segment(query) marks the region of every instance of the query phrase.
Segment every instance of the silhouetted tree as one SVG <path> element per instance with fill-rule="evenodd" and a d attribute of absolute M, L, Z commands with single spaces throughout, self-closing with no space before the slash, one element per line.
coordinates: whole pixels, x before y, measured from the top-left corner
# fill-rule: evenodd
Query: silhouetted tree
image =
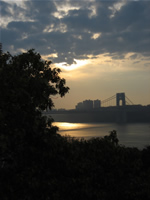
<path fill-rule="evenodd" d="M 112 130 L 114 131 L 110 131 L 110 135 L 109 136 L 105 136 L 104 139 L 106 139 L 106 140 L 111 142 L 112 143 L 117 146 L 119 141 L 117 137 L 117 133 L 116 130 Z"/>
<path fill-rule="evenodd" d="M 9 53 L 3 54 L 0 59 L 0 89 L 1 93 L 0 106 L 0 116 L 1 120 L 0 125 L 1 132 L 14 132 L 16 129 L 29 132 L 27 131 L 34 132 L 30 129 L 37 128 L 37 118 L 41 117 L 41 111 L 48 107 L 51 109 L 54 105 L 51 96 L 59 94 L 62 97 L 68 92 L 69 88 L 65 86 L 65 79 L 60 78 L 59 74 L 61 70 L 56 68 L 52 69 L 50 66 L 52 61 L 43 61 L 40 55 L 33 50 L 29 50 L 28 52 L 15 56 L 13 56 Z"/>
<path fill-rule="evenodd" d="M 54 105 L 51 96 L 59 94 L 62 98 L 69 90 L 69 88 L 65 86 L 65 80 L 59 76 L 61 70 L 56 68 L 51 68 L 51 61 L 43 61 L 40 54 L 31 49 L 25 53 L 13 56 L 9 53 L 3 53 L 0 57 L 0 169 L 2 180 L 0 181 L 2 185 L 1 186 L 3 192 L 11 195 L 21 187 L 25 187 L 25 184 L 34 185 L 39 177 L 39 176 L 35 178 L 35 183 L 31 178 L 34 173 L 42 174 L 45 167 L 42 163 L 48 159 L 52 152 L 56 151 L 60 136 L 57 133 L 57 127 L 52 126 L 52 120 L 42 116 L 42 111 L 48 107 L 51 109 Z"/>

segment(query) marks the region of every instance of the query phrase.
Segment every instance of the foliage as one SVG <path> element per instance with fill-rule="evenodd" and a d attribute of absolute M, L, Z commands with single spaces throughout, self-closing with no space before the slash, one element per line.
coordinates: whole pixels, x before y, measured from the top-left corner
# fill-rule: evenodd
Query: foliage
<path fill-rule="evenodd" d="M 42 61 L 40 54 L 31 49 L 27 52 L 16 56 L 12 56 L 9 52 L 4 54 L 0 57 L 0 89 L 1 93 L 0 106 L 0 129 L 7 133 L 11 131 L 14 133 L 14 131 L 28 131 L 32 128 L 30 132 L 37 131 L 32 129 L 37 129 L 45 126 L 45 121 L 43 118 L 41 122 L 41 111 L 49 107 L 51 109 L 54 105 L 51 96 L 59 94 L 62 97 L 68 92 L 69 88 L 65 86 L 65 79 L 60 78 L 59 74 L 61 70 L 56 68 L 52 69 L 50 66 L 52 61 Z M 40 127 L 38 126 L 40 122 Z"/>
<path fill-rule="evenodd" d="M 0 54 L 0 130 L 0 165 L 2 181 L 1 188 L 10 188 L 11 192 L 4 189 L 4 194 L 14 192 L 13 188 L 18 191 L 17 187 L 19 188 L 23 179 L 27 181 L 26 185 L 29 180 L 27 175 L 32 176 L 35 168 L 38 166 L 37 159 L 43 159 L 42 156 L 47 155 L 48 146 L 55 148 L 59 136 L 57 133 L 58 128 L 53 126 L 52 125 L 52 119 L 48 119 L 42 115 L 42 111 L 48 107 L 51 109 L 54 105 L 51 96 L 59 94 L 62 98 L 69 90 L 69 88 L 65 86 L 65 80 L 59 76 L 61 70 L 56 68 L 51 69 L 51 61 L 46 61 L 42 60 L 40 55 L 32 49 L 24 53 L 14 56 L 12 56 L 9 52 Z"/>
<path fill-rule="evenodd" d="M 135 200 L 150 199 L 150 194 L 149 190 L 150 182 L 150 165 L 146 162 L 146 158 L 149 154 L 149 147 L 148 147 L 141 151 L 136 148 L 127 148 L 113 143 L 112 141 L 105 138 L 95 138 L 88 140 L 78 140 L 59 136 L 54 139 L 51 137 L 46 144 L 40 141 L 35 148 L 33 144 L 29 147 L 25 146 L 26 149 L 22 149 L 17 152 L 15 159 L 15 163 L 11 163 L 11 165 L 1 168 L 2 174 L 1 188 L 3 186 L 2 195 L 5 199 L 11 199 L 12 195 L 16 199 L 22 200 L 27 199 L 66 199 L 72 200 L 81 199 L 97 200 L 101 199 L 108 200 L 112 199 L 125 200 L 130 199 Z"/>

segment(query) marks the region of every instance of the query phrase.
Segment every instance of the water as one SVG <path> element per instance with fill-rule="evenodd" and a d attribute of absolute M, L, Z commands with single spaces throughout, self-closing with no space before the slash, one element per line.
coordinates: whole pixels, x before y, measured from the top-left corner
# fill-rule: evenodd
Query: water
<path fill-rule="evenodd" d="M 130 147 L 138 147 L 140 150 L 150 144 L 150 124 L 146 123 L 130 124 L 118 125 L 120 124 L 100 123 L 74 123 L 60 122 L 56 122 L 53 124 L 59 127 L 59 134 L 64 135 L 69 135 L 72 137 L 82 138 L 89 139 L 93 137 L 102 137 L 109 134 L 110 131 L 115 130 L 117 131 L 117 134 L 119 141 L 120 144 L 123 145 Z"/>

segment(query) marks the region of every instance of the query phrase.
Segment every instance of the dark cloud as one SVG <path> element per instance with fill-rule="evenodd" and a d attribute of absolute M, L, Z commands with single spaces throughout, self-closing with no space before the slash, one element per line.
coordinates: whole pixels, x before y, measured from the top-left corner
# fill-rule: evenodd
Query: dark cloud
<path fill-rule="evenodd" d="M 28 49 L 30 48 L 34 48 L 42 54 L 58 53 L 58 57 L 53 59 L 54 62 L 66 62 L 69 64 L 73 63 L 75 59 L 87 59 L 88 54 L 93 55 L 93 58 L 102 53 L 108 53 L 114 59 L 123 58 L 126 53 L 131 52 L 140 53 L 145 56 L 150 56 L 150 28 L 149 24 L 150 20 L 150 1 L 129 1 L 123 4 L 120 9 L 113 10 L 113 7 L 116 1 L 97 1 L 93 2 L 83 1 L 82 2 L 76 1 L 64 1 L 59 2 L 55 1 L 24 1 L 24 5 L 20 7 L 19 5 L 6 3 L 7 2 L 1 2 L 1 15 L 3 20 L 7 17 L 11 17 L 11 19 L 7 24 L 7 26 L 1 29 L 1 38 L 4 50 L 10 50 L 10 46 L 13 45 L 15 52 L 22 48 Z M 100 33 L 100 37 L 93 37 L 95 33 Z M 66 10 L 60 9 L 64 6 Z M 68 12 L 67 9 L 70 6 L 71 8 Z M 58 13 L 62 16 L 56 16 Z M 14 12 L 10 12 L 10 8 Z"/>
<path fill-rule="evenodd" d="M 2 42 L 4 45 L 4 49 L 7 48 L 6 50 L 8 50 L 6 51 L 10 50 L 10 46 L 13 45 L 15 44 L 13 43 L 17 41 L 17 40 L 20 36 L 20 35 L 17 31 L 13 30 L 9 31 L 11 30 L 6 29 L 2 29 L 1 32 L 1 38 Z"/>
<path fill-rule="evenodd" d="M 134 2 L 130 1 L 132 2 L 127 2 L 120 10 L 115 13 L 115 17 L 113 18 L 112 22 L 115 26 L 114 27 L 115 30 L 119 31 L 123 31 L 129 28 L 130 29 L 135 23 L 141 19 L 142 13 L 144 9 L 143 3 L 139 2 Z"/>
<path fill-rule="evenodd" d="M 2 16 L 6 16 L 7 17 L 10 13 L 9 8 L 10 6 L 11 5 L 5 2 L 1 1 L 0 4 L 1 8 L 2 8 L 0 12 L 1 17 Z"/>
<path fill-rule="evenodd" d="M 56 11 L 56 7 L 53 1 L 37 1 L 33 0 L 31 1 L 25 1 L 24 4 L 26 7 L 26 16 L 29 17 L 30 17 L 36 21 L 37 21 L 44 24 L 49 24 L 47 23 L 51 22 L 52 15 L 51 14 Z"/>
<path fill-rule="evenodd" d="M 83 8 L 79 10 L 71 10 L 68 14 L 63 20 L 63 22 L 67 24 L 68 28 L 72 30 L 73 31 L 79 31 L 79 30 L 84 33 L 84 31 L 100 32 L 104 32 L 111 31 L 111 23 L 110 16 L 112 13 L 112 12 L 108 7 L 104 6 L 104 7 L 99 3 L 95 9 L 95 16 L 91 17 L 92 13 L 92 11 L 90 7 L 91 3 L 88 8 Z"/>
<path fill-rule="evenodd" d="M 140 1 L 134 2 L 136 1 L 132 1 L 128 2 L 123 6 L 122 7 L 118 12 L 116 12 L 114 19 L 113 17 L 113 22 L 115 30 L 122 31 L 127 30 L 127 29 L 131 31 L 135 30 L 139 31 L 143 31 L 143 29 L 148 28 L 149 28 L 150 14 L 150 2 L 148 1 Z M 139 30 L 140 29 L 142 30 Z"/>
<path fill-rule="evenodd" d="M 13 14 L 13 18 L 16 19 L 16 16 L 17 18 L 20 13 L 22 13 L 22 15 L 25 11 L 24 9 L 19 6 L 16 6 L 18 5 L 14 2 L 13 4 L 10 4 L 10 2 L 6 2 L 0 1 L 0 7 L 1 5 L 0 12 L 0 17 L 2 18 L 6 17 L 4 18 L 12 17 Z"/>
<path fill-rule="evenodd" d="M 23 36 L 23 33 L 27 33 L 28 35 L 33 33 L 34 34 L 36 33 L 34 32 L 39 32 L 39 24 L 41 28 L 41 26 L 38 22 L 34 22 L 20 21 L 12 21 L 14 22 L 10 22 L 7 27 L 9 30 L 16 30 L 19 34 L 20 32 L 20 37 L 22 33 Z"/>

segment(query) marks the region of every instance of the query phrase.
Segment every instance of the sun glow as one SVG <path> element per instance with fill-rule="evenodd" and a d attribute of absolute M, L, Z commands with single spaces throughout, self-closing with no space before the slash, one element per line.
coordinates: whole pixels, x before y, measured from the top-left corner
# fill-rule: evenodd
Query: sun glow
<path fill-rule="evenodd" d="M 71 71 L 81 67 L 87 64 L 88 64 L 88 60 L 80 60 L 74 59 L 75 63 L 70 65 L 67 65 L 66 62 L 60 63 L 55 64 L 58 66 L 56 67 L 59 67 L 61 69 L 63 69 L 67 71 Z"/>

